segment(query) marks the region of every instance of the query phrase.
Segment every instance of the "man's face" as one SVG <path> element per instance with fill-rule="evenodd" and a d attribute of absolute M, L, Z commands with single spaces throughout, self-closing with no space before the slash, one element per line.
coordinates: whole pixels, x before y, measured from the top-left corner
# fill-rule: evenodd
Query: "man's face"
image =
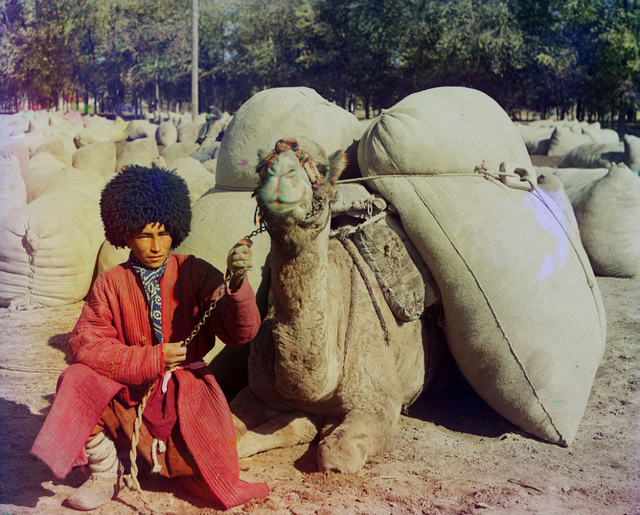
<path fill-rule="evenodd" d="M 153 223 L 146 225 L 141 231 L 136 234 L 132 234 L 126 237 L 125 241 L 130 248 L 137 259 L 145 268 L 152 269 L 157 269 L 163 264 L 170 251 L 172 243 L 172 238 L 168 231 L 166 231 L 163 224 Z"/>

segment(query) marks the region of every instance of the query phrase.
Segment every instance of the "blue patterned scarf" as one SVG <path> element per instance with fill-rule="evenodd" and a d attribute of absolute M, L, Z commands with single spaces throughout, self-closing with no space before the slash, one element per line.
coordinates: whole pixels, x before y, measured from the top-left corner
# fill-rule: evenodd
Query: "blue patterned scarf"
<path fill-rule="evenodd" d="M 160 267 L 156 269 L 150 269 L 144 268 L 132 252 L 130 252 L 129 260 L 135 270 L 140 276 L 145 290 L 150 312 L 150 317 L 153 328 L 159 343 L 163 341 L 162 324 L 162 301 L 159 283 L 159 279 L 163 275 L 168 259 L 166 259 Z"/>

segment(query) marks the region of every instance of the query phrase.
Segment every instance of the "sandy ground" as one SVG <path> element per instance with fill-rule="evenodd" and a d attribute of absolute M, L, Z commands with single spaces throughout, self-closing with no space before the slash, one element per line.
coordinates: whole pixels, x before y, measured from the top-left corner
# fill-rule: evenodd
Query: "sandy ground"
<path fill-rule="evenodd" d="M 464 380 L 453 363 L 446 360 L 431 387 L 413 406 L 408 417 L 402 417 L 395 447 L 386 455 L 375 457 L 356 475 L 317 473 L 314 444 L 272 451 L 241 461 L 242 479 L 268 482 L 272 492 L 267 500 L 250 502 L 226 513 L 315 515 L 361 514 L 584 514 L 639 515 L 640 507 L 640 279 L 598 278 L 607 313 L 608 331 L 607 346 L 578 435 L 569 449 L 547 444 L 521 432 L 486 405 Z M 28 453 L 49 408 L 59 372 L 70 362 L 67 341 L 83 303 L 23 312 L 0 311 L 0 514 L 46 514 L 59 515 L 79 513 L 64 506 L 65 498 L 87 478 L 84 470 L 76 469 L 63 480 L 56 479 L 44 464 Z M 144 473 L 141 466 L 140 481 L 152 508 L 159 514 L 209 515 L 215 513 L 173 482 Z M 136 493 L 125 489 L 112 501 L 93 513 L 100 515 L 150 513 Z M 536 156 L 535 165 L 554 166 L 558 159 Z"/>
<path fill-rule="evenodd" d="M 570 448 L 563 448 L 530 438 L 499 416 L 476 395 L 451 363 L 445 363 L 431 388 L 414 405 L 409 416 L 402 418 L 395 448 L 384 456 L 375 457 L 358 475 L 317 473 L 314 444 L 270 452 L 241 461 L 243 479 L 267 481 L 273 491 L 268 499 L 232 509 L 228 513 L 318 515 L 345 514 L 493 514 L 538 513 L 640 514 L 639 478 L 640 464 L 639 401 L 640 279 L 598 278 L 609 320 L 607 346 L 577 438 Z M 64 506 L 64 499 L 85 480 L 85 472 L 77 468 L 63 480 L 56 479 L 44 464 L 28 453 L 48 409 L 59 373 L 69 362 L 67 339 L 81 308 L 81 304 L 19 312 L 0 310 L 0 514 L 60 514 L 78 513 Z M 172 482 L 140 472 L 141 483 L 153 508 L 161 514 L 216 514 Z M 136 493 L 124 489 L 117 498 L 94 513 L 109 514 L 149 513 Z"/>

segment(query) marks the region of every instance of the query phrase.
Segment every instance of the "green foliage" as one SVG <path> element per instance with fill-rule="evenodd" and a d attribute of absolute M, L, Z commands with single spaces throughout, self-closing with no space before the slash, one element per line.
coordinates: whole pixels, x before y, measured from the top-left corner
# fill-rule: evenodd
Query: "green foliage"
<path fill-rule="evenodd" d="M 511 112 L 521 109 L 599 119 L 635 117 L 640 85 L 640 0 L 200 0 L 200 88 L 202 105 L 214 104 L 233 112 L 254 93 L 264 88 L 302 85 L 312 87 L 328 99 L 350 108 L 361 103 L 368 114 L 389 106 L 412 92 L 441 85 L 469 86 L 484 90 Z M 45 106 L 54 105 L 59 96 L 95 98 L 110 112 L 131 103 L 178 102 L 185 107 L 190 97 L 191 0 L 0 0 L 0 73 L 0 100 L 7 102 L 26 97 Z"/>

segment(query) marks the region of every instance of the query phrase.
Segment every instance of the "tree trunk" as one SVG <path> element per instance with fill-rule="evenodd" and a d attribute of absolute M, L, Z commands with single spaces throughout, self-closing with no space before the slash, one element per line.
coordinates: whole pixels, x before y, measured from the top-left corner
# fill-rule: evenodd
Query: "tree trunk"
<path fill-rule="evenodd" d="M 198 0 L 192 0 L 192 45 L 191 90 L 191 111 L 193 122 L 199 114 L 198 95 L 199 97 L 198 84 L 198 77 L 199 73 L 198 66 L 198 45 L 199 41 L 198 34 L 198 17 L 199 11 Z"/>

